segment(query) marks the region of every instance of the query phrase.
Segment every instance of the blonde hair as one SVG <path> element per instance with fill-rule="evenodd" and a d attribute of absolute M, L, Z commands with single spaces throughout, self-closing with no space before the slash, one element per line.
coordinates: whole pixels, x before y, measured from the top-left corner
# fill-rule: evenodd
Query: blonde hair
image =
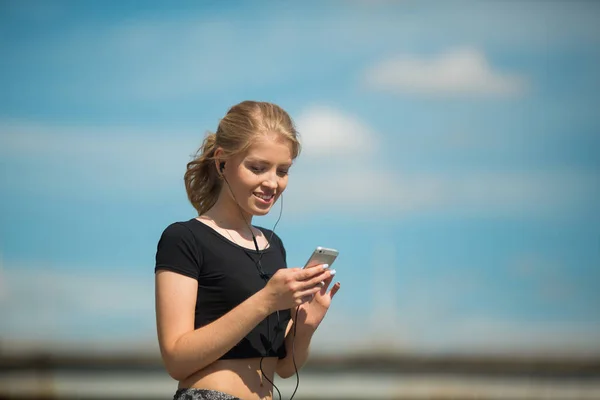
<path fill-rule="evenodd" d="M 300 144 L 294 124 L 287 112 L 277 105 L 267 102 L 245 101 L 232 107 L 220 121 L 216 132 L 207 135 L 192 161 L 187 164 L 184 180 L 188 198 L 200 216 L 208 211 L 217 201 L 222 185 L 222 181 L 216 168 L 214 155 L 217 148 L 223 148 L 223 158 L 227 158 L 245 151 L 252 145 L 254 139 L 259 135 L 279 134 L 283 138 L 290 141 L 293 160 L 300 154 Z"/>

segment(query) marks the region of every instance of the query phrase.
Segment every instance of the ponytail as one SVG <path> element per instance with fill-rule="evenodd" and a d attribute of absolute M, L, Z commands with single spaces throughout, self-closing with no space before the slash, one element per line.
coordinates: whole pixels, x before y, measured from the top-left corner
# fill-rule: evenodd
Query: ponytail
<path fill-rule="evenodd" d="M 197 211 L 198 215 L 202 215 L 212 207 L 216 202 L 218 198 L 222 184 L 217 172 L 214 162 L 214 155 L 216 147 L 216 134 L 212 133 L 205 138 L 201 147 L 198 151 L 194 159 L 187 164 L 187 168 L 184 176 L 184 180 L 188 199 Z"/>

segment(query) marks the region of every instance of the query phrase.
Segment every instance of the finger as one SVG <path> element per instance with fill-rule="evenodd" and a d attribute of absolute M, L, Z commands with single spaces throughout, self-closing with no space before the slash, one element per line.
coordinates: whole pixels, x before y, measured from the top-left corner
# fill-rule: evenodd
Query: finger
<path fill-rule="evenodd" d="M 340 282 L 336 282 L 330 291 L 330 298 L 332 299 L 339 290 L 341 286 L 341 284 Z"/>
<path fill-rule="evenodd" d="M 290 279 L 297 280 L 295 275 L 299 273 L 303 270 L 299 268 L 283 268 L 278 270 L 273 274 L 274 279 L 276 276 L 280 279 Z"/>
<path fill-rule="evenodd" d="M 308 295 L 306 296 L 300 297 L 295 300 L 295 305 L 298 306 L 308 302 L 312 301 L 313 297 L 312 295 Z"/>
<path fill-rule="evenodd" d="M 304 269 L 316 268 L 317 267 L 326 268 L 329 266 L 323 267 L 328 264 L 318 263 L 320 264 L 312 264 L 303 268 Z"/>
<path fill-rule="evenodd" d="M 302 269 L 297 274 L 297 280 L 302 281 L 308 280 L 322 273 L 328 269 L 330 267 L 326 264 L 320 264 L 320 265 L 313 267 Z"/>
<path fill-rule="evenodd" d="M 326 270 L 327 271 L 322 271 L 320 274 L 313 278 L 309 280 L 302 281 L 301 284 L 301 288 L 304 289 L 315 286 L 321 287 L 320 283 L 332 278 L 331 277 L 336 273 L 333 269 L 332 271 Z"/>
<path fill-rule="evenodd" d="M 320 294 L 324 296 L 327 292 L 327 290 L 333 279 L 333 276 L 330 276 L 330 277 L 320 282 L 321 286 Z"/>
<path fill-rule="evenodd" d="M 326 263 L 321 265 L 303 269 L 300 272 L 296 274 L 296 279 L 299 281 L 306 281 L 311 279 L 327 271 L 329 267 Z"/>
<path fill-rule="evenodd" d="M 314 295 L 323 289 L 319 286 L 321 285 L 316 285 L 318 286 L 314 286 L 302 291 L 298 292 L 296 297 L 298 298 L 302 298 L 308 296 L 312 297 Z"/>

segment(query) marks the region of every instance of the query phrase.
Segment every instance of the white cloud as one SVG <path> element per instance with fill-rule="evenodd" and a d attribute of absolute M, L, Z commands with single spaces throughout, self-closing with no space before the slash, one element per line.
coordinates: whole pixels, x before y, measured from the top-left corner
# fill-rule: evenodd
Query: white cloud
<path fill-rule="evenodd" d="M 233 90 L 241 85 L 247 88 L 261 88 L 287 80 L 297 69 L 294 59 L 296 48 L 283 40 L 273 24 L 278 25 L 280 21 L 269 21 L 254 27 L 251 34 L 233 18 L 207 14 L 200 11 L 183 16 L 162 15 L 158 18 L 144 17 L 120 21 L 116 24 L 90 30 L 86 27 L 67 37 L 44 39 L 49 42 L 30 56 L 35 59 L 53 64 L 59 69 L 68 71 L 77 66 L 85 66 L 86 72 L 78 74 L 72 82 L 71 77 L 56 89 L 75 98 L 84 97 L 88 99 L 93 92 L 93 98 L 112 101 L 117 97 L 121 100 L 150 101 L 170 101 L 177 97 L 222 95 L 222 91 Z M 273 59 L 273 49 L 277 49 L 278 57 Z"/>
<path fill-rule="evenodd" d="M 155 193 L 163 191 L 166 187 L 181 186 L 185 166 L 203 139 L 199 134 L 179 131 L 175 132 L 117 127 L 93 127 L 49 126 L 26 123 L 0 122 L 0 155 L 13 166 L 0 182 L 8 188 L 28 186 L 28 190 L 41 190 L 46 194 L 62 194 L 66 196 L 86 196 L 85 189 L 103 190 L 103 196 L 134 192 Z M 28 182 L 37 182 L 29 186 Z"/>
<path fill-rule="evenodd" d="M 308 108 L 295 119 L 297 128 L 300 133 L 303 147 L 303 156 L 311 157 L 336 156 L 349 156 L 369 153 L 377 147 L 378 141 L 376 133 L 358 118 L 331 107 L 321 106 L 313 106 Z"/>
<path fill-rule="evenodd" d="M 33 124 L 34 123 L 4 122 L 0 121 L 0 145 L 0 155 L 6 156 L 17 155 L 28 157 L 73 158 L 77 157 L 83 159 L 107 157 L 104 159 L 143 159 L 156 161 L 155 157 L 161 153 L 169 154 L 181 150 L 182 145 L 190 143 L 189 135 L 186 139 L 181 131 L 177 132 L 162 131 L 155 129 L 149 132 L 140 128 L 117 127 L 75 126 L 60 126 Z"/>
<path fill-rule="evenodd" d="M 313 169 L 300 176 L 293 176 L 286 199 L 286 208 L 296 215 L 305 215 L 309 213 L 334 211 L 340 213 L 348 213 L 366 218 L 395 217 L 408 214 L 435 213 L 470 215 L 517 215 L 521 217 L 545 216 L 562 217 L 561 212 L 567 212 L 586 199 L 598 194 L 594 184 L 596 177 L 575 172 L 570 173 L 550 171 L 542 173 L 526 172 L 480 172 L 474 171 L 452 172 L 398 172 L 387 170 L 384 166 L 370 163 L 357 163 L 352 159 L 329 164 L 321 163 L 319 168 Z"/>
<path fill-rule="evenodd" d="M 429 280 L 426 285 L 411 286 L 396 307 L 389 303 L 396 298 L 390 292 L 386 304 L 376 301 L 377 291 L 382 289 L 380 276 L 396 281 L 396 276 L 387 274 L 396 266 L 384 263 L 385 267 L 360 284 L 367 301 L 371 301 L 374 308 L 387 304 L 386 316 L 395 315 L 395 318 L 378 318 L 368 312 L 357 313 L 351 309 L 335 306 L 319 329 L 314 341 L 316 351 L 324 354 L 374 352 L 372 351 L 431 353 L 455 351 L 459 353 L 524 352 L 543 354 L 587 353 L 600 351 L 598 324 L 592 320 L 588 323 L 554 320 L 523 321 L 495 314 L 480 315 L 469 312 L 460 312 L 454 305 L 463 280 L 441 278 Z M 116 269 L 109 273 L 102 272 L 102 268 L 79 267 L 84 273 L 57 269 L 55 265 L 10 264 L 2 276 L 8 289 L 0 302 L 0 313 L 3 322 L 0 326 L 0 335 L 6 348 L 14 352 L 25 352 L 41 348 L 59 351 L 80 351 L 85 345 L 105 352 L 118 351 L 156 351 L 153 274 L 138 275 L 118 273 Z M 486 284 L 475 277 L 468 277 L 472 284 L 478 286 Z M 384 289 L 400 294 L 393 285 L 386 284 Z"/>
<path fill-rule="evenodd" d="M 468 48 L 461 48 L 448 51 L 433 58 L 424 58 L 408 54 L 402 54 L 390 59 L 384 60 L 369 68 L 365 74 L 365 81 L 368 87 L 377 90 L 395 93 L 430 94 L 510 95 L 522 93 L 525 89 L 525 80 L 520 76 L 504 74 L 493 70 L 485 56 L 480 50 Z"/>
<path fill-rule="evenodd" d="M 437 320 L 438 326 L 443 326 L 444 334 L 443 340 L 423 341 L 420 345 L 426 348 L 422 350 L 433 352 L 448 351 L 450 342 L 453 352 L 466 352 L 486 354 L 495 353 L 504 353 L 524 355 L 588 356 L 600 354 L 600 332 L 598 324 L 592 321 L 588 323 L 576 323 L 560 321 L 534 321 L 527 323 L 523 321 L 490 315 L 473 315 L 455 319 L 443 320 Z"/>
<path fill-rule="evenodd" d="M 412 170 L 403 171 L 388 161 L 374 157 L 381 148 L 380 136 L 364 122 L 339 110 L 323 107 L 310 107 L 300 114 L 298 123 L 305 145 L 305 152 L 293 169 L 286 197 L 286 209 L 299 217 L 315 211 L 381 217 L 392 217 L 413 213 L 453 212 L 493 215 L 506 214 L 558 216 L 598 194 L 597 177 L 577 171 L 562 170 L 526 171 L 480 171 L 472 169 L 448 172 L 437 169 L 428 171 Z M 0 176 L 4 190 L 24 190 L 44 196 L 78 198 L 88 196 L 97 197 L 100 190 L 103 199 L 124 200 L 142 196 L 182 196 L 185 165 L 202 140 L 197 133 L 176 133 L 117 128 L 42 126 L 0 123 L 0 154 L 8 163 L 7 173 Z"/>
<path fill-rule="evenodd" d="M 314 339 L 313 345 L 320 354 L 361 354 L 379 351 L 383 354 L 405 353 L 430 354 L 454 353 L 459 354 L 500 354 L 549 356 L 600 355 L 600 326 L 596 323 L 576 323 L 561 321 L 533 321 L 527 322 L 496 315 L 486 315 L 454 314 L 447 316 L 432 317 L 429 309 L 412 304 L 396 311 L 397 323 L 389 324 L 383 319 L 363 319 L 351 314 L 346 314 L 336 311 L 327 317 Z M 342 340 L 339 332 L 347 332 Z M 432 301 L 431 291 L 427 300 Z"/>
<path fill-rule="evenodd" d="M 126 127 L 89 127 L 52 126 L 23 122 L 0 121 L 0 156 L 11 158 L 27 167 L 11 169 L 11 173 L 6 175 L 4 185 L 19 185 L 36 180 L 40 184 L 30 190 L 42 189 L 46 193 L 62 193 L 66 195 L 86 195 L 80 190 L 88 186 L 105 190 L 103 196 L 135 192 L 158 193 L 179 184 L 181 188 L 185 166 L 204 138 L 197 133 L 188 131 L 169 132 L 156 129 L 148 130 Z M 312 106 L 303 110 L 295 120 L 300 133 L 303 146 L 302 159 L 318 159 L 364 155 L 374 151 L 378 144 L 378 135 L 358 118 L 332 107 Z"/>
<path fill-rule="evenodd" d="M 3 322 L 0 326 L 0 338 L 16 340 L 62 340 L 83 334 L 81 340 L 96 340 L 111 331 L 108 327 L 118 324 L 121 332 L 115 332 L 113 336 L 127 336 L 133 329 L 137 337 L 143 336 L 150 337 L 154 335 L 154 302 L 153 273 L 136 275 L 119 272 L 129 270 L 124 268 L 108 273 L 99 268 L 58 269 L 55 265 L 12 265 L 4 269 L 2 276 L 5 291 L 0 299 L 0 312 Z M 102 272 L 89 272 L 94 270 Z"/>
<path fill-rule="evenodd" d="M 193 95 L 207 96 L 212 101 L 240 85 L 262 91 L 266 88 L 278 91 L 280 84 L 293 82 L 296 76 L 325 76 L 346 68 L 354 59 L 378 52 L 401 48 L 408 50 L 450 43 L 467 43 L 475 38 L 481 43 L 522 50 L 576 43 L 593 45 L 598 43 L 597 6 L 592 2 L 566 5 L 559 2 L 522 4 L 481 2 L 460 6 L 425 7 L 377 2 L 380 7 L 370 7 L 366 13 L 363 7 L 347 8 L 340 14 L 339 10 L 315 9 L 312 14 L 299 5 L 300 12 L 289 7 L 269 8 L 268 12 L 256 11 L 259 18 L 249 18 L 245 13 L 213 12 L 201 8 L 185 14 L 165 12 L 158 15 L 143 14 L 105 26 L 79 25 L 65 33 L 36 38 L 36 42 L 20 47 L 14 59 L 47 66 L 50 71 L 74 71 L 42 82 L 40 91 L 49 90 L 55 99 L 61 94 L 88 102 L 92 99 L 113 101 L 136 100 L 166 100 Z M 35 80 L 36 69 L 24 69 Z M 38 7 L 28 7 L 27 11 L 39 14 Z M 552 29 L 560 25 L 566 29 Z M 23 70 L 16 63 L 14 69 Z"/>

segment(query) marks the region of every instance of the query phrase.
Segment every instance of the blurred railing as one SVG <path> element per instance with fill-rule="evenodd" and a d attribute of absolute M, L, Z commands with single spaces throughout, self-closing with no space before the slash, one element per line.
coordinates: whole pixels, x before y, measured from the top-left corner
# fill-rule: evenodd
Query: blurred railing
<path fill-rule="evenodd" d="M 295 399 L 506 399 L 600 399 L 600 357 L 587 357 L 445 356 L 390 355 L 386 356 L 355 356 L 313 357 L 300 374 L 300 386 Z M 25 355 L 0 355 L 0 399 L 170 399 L 173 395 L 177 384 L 165 373 L 159 358 L 149 355 L 117 355 L 111 354 L 90 356 L 59 354 L 38 354 Z M 277 381 L 284 398 L 289 398 L 296 384 L 295 378 Z"/>

